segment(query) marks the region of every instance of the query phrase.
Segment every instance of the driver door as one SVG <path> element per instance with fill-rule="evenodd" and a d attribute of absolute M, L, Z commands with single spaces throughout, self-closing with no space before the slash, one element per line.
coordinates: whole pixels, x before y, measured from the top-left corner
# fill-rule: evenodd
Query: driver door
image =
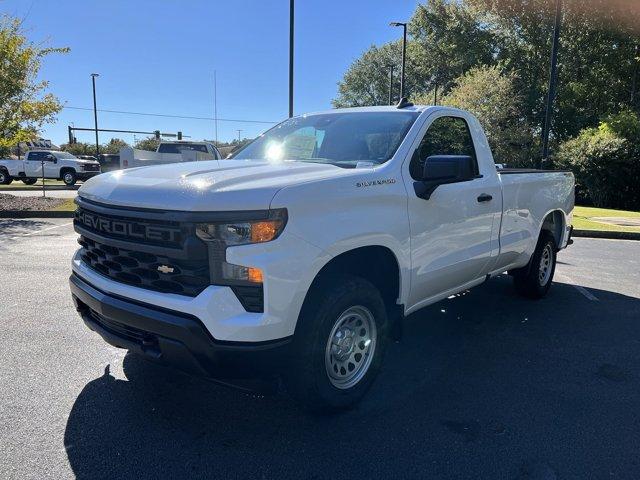
<path fill-rule="evenodd" d="M 492 230 L 499 228 L 501 201 L 500 187 L 495 178 L 480 171 L 476 151 L 467 120 L 461 116 L 449 115 L 445 112 L 428 118 L 419 144 L 412 155 L 405 175 L 408 194 L 408 212 L 411 235 L 411 285 L 408 308 L 415 310 L 433 298 L 451 291 L 483 276 L 491 254 Z M 417 197 L 415 184 L 423 185 L 424 166 L 427 158 L 439 156 L 463 156 L 471 159 L 469 171 L 463 179 L 455 182 L 438 185 L 428 199 Z"/>
<path fill-rule="evenodd" d="M 34 151 L 28 153 L 24 161 L 24 168 L 26 177 L 34 178 L 38 178 L 42 177 L 42 161 L 47 153 L 48 152 Z M 46 174 L 46 164 L 45 166 L 45 176 Z"/>

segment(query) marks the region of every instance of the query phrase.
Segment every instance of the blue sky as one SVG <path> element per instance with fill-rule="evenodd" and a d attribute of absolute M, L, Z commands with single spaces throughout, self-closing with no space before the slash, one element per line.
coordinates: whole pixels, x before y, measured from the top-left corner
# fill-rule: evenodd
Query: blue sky
<path fill-rule="evenodd" d="M 98 109 L 213 117 L 213 71 L 217 71 L 218 118 L 278 121 L 286 117 L 288 112 L 288 0 L 187 1 L 137 0 L 0 0 L 0 12 L 24 18 L 27 35 L 35 42 L 45 42 L 50 46 L 69 46 L 71 53 L 46 57 L 40 76 L 50 81 L 50 89 L 66 106 L 92 108 L 90 73 L 97 72 Z M 401 36 L 401 29 L 387 26 L 389 21 L 409 19 L 416 6 L 416 0 L 298 0 L 296 4 L 295 113 L 326 109 L 337 92 L 337 83 L 352 61 L 371 45 L 393 40 Z M 99 128 L 172 132 L 180 130 L 196 139 L 214 138 L 214 123 L 210 121 L 99 113 Z M 93 127 L 93 112 L 66 108 L 59 115 L 56 123 L 45 127 L 42 135 L 58 144 L 67 141 L 67 125 Z M 218 140 L 236 139 L 240 128 L 242 137 L 256 136 L 270 125 L 218 121 Z M 92 141 L 92 132 L 77 133 L 78 141 Z M 115 134 L 129 142 L 133 142 L 133 135 Z M 111 137 L 107 134 L 102 134 L 101 143 Z"/>

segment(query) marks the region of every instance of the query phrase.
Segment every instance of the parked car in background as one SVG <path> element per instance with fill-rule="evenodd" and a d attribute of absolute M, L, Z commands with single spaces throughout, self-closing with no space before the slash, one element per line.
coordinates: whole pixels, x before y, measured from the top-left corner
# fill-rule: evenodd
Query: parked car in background
<path fill-rule="evenodd" d="M 61 180 L 68 186 L 74 185 L 79 180 L 83 181 L 101 173 L 100 164 L 96 161 L 81 159 L 67 152 L 52 150 L 28 150 L 22 160 L 0 160 L 0 184 L 9 184 L 14 180 L 19 180 L 28 185 L 34 184 L 40 178 Z"/>
<path fill-rule="evenodd" d="M 158 146 L 156 152 L 153 152 L 126 147 L 120 150 L 120 168 L 129 168 L 154 165 L 209 160 L 218 160 L 223 158 L 220 153 L 213 143 L 204 141 L 163 141 Z"/>
<path fill-rule="evenodd" d="M 512 274 L 518 293 L 537 300 L 545 295 L 551 286 L 558 252 L 569 244 L 574 203 L 574 177 L 569 171 L 496 169 L 487 139 L 477 119 L 466 111 L 444 107 L 406 105 L 341 109 L 290 118 L 239 150 L 230 160 L 166 165 L 102 175 L 79 188 L 75 226 L 81 247 L 72 260 L 71 290 L 76 307 L 86 324 L 111 344 L 199 374 L 230 379 L 243 375 L 281 375 L 294 397 L 315 408 L 346 408 L 363 396 L 379 371 L 388 339 L 399 334 L 401 319 L 421 308 L 475 286 L 506 271 Z"/>

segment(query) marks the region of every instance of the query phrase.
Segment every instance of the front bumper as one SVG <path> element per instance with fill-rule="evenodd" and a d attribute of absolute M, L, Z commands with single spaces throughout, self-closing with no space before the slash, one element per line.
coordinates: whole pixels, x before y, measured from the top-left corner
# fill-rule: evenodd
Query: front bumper
<path fill-rule="evenodd" d="M 232 342 L 222 342 L 213 338 L 199 319 L 193 316 L 141 303 L 133 302 L 105 293 L 90 285 L 76 274 L 70 276 L 70 286 L 75 306 L 86 325 L 101 336 L 107 343 L 139 354 L 189 373 L 219 379 L 234 379 L 270 375 L 276 372 L 279 365 L 283 364 L 292 337 L 280 340 L 256 343 Z"/>

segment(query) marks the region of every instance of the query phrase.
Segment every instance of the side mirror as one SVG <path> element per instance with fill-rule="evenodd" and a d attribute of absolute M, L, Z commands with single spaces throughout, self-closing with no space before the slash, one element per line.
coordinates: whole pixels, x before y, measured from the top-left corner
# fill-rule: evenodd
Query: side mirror
<path fill-rule="evenodd" d="M 427 157 L 424 163 L 422 177 L 422 181 L 414 182 L 414 189 L 418 197 L 423 199 L 428 200 L 432 194 L 440 185 L 454 183 L 471 180 L 475 177 L 473 157 L 465 155 L 436 155 Z"/>
<path fill-rule="evenodd" d="M 53 155 L 50 154 L 45 157 L 46 162 L 47 161 L 50 161 L 54 163 L 57 163 L 57 158 Z"/>

